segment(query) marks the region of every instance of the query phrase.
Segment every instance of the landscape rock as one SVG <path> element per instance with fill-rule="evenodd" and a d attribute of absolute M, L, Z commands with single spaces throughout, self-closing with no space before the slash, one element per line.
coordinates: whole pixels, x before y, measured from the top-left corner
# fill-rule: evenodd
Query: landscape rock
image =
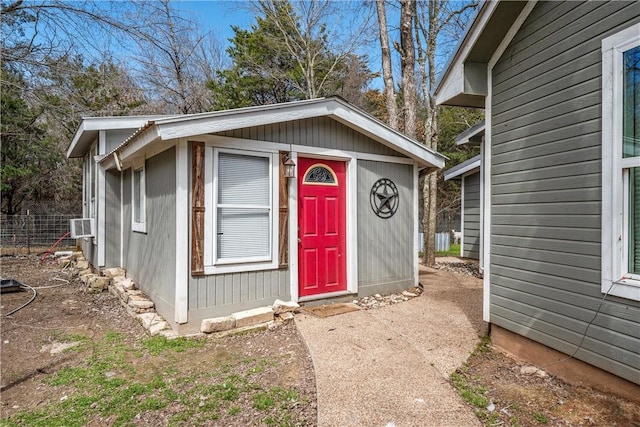
<path fill-rule="evenodd" d="M 67 258 L 63 258 L 58 260 L 58 264 L 60 268 L 64 268 L 68 267 L 71 263 L 71 260 Z"/>
<path fill-rule="evenodd" d="M 289 312 L 293 312 L 301 306 L 295 302 L 291 301 L 287 302 L 276 299 L 272 307 L 273 313 L 277 315 L 282 313 Z"/>
<path fill-rule="evenodd" d="M 284 312 L 278 314 L 279 319 L 283 321 L 285 323 L 287 323 L 293 320 L 294 318 L 294 314 L 291 312 Z"/>
<path fill-rule="evenodd" d="M 129 295 L 127 305 L 135 309 L 149 309 L 154 307 L 154 303 L 150 300 L 142 296 L 136 295 Z"/>
<path fill-rule="evenodd" d="M 149 330 L 150 335 L 153 336 L 157 335 L 163 330 L 169 329 L 169 324 L 165 321 L 161 321 L 151 325 L 148 330 Z"/>
<path fill-rule="evenodd" d="M 92 269 L 90 268 L 86 268 L 88 269 L 80 270 L 78 272 L 78 276 L 82 277 L 84 275 L 90 274 L 94 274 Z"/>
<path fill-rule="evenodd" d="M 255 309 L 234 313 L 233 312 L 232 316 L 235 320 L 235 327 L 238 328 L 247 327 L 258 324 L 273 321 L 274 315 L 273 309 L 270 307 L 260 307 Z"/>
<path fill-rule="evenodd" d="M 536 374 L 536 373 L 538 370 L 539 369 L 533 366 L 524 366 L 520 368 L 520 373 L 524 375 L 531 375 Z"/>
<path fill-rule="evenodd" d="M 128 278 L 121 276 L 117 276 L 113 278 L 113 282 L 116 286 L 120 285 L 125 289 L 129 291 L 132 290 L 136 289 L 136 287 L 135 283 L 132 278 Z"/>
<path fill-rule="evenodd" d="M 97 274 L 91 273 L 80 274 L 80 280 L 81 280 L 83 284 L 87 285 L 91 279 L 92 279 L 99 276 L 95 275 Z"/>
<path fill-rule="evenodd" d="M 100 292 L 104 290 L 108 289 L 109 285 L 110 285 L 111 279 L 107 277 L 103 277 L 95 275 L 91 276 L 87 281 L 88 286 L 92 289 Z"/>
<path fill-rule="evenodd" d="M 77 260 L 82 257 L 83 257 L 83 253 L 80 251 L 74 251 L 73 253 L 72 251 L 71 259 L 73 260 Z"/>
<path fill-rule="evenodd" d="M 211 333 L 224 331 L 229 330 L 234 328 L 236 324 L 235 319 L 231 316 L 223 316 L 225 317 L 220 317 L 204 319 L 202 320 L 200 330 L 203 333 Z"/>
<path fill-rule="evenodd" d="M 159 320 L 163 320 L 161 316 L 160 317 L 157 313 L 151 312 L 149 313 L 145 313 L 139 314 L 135 317 L 141 324 L 145 329 L 149 329 L 153 323 L 158 321 Z"/>
<path fill-rule="evenodd" d="M 118 267 L 115 267 L 111 268 L 107 268 L 103 270 L 103 275 L 110 278 L 120 277 L 124 277 L 126 272 L 123 268 Z"/>
<path fill-rule="evenodd" d="M 76 262 L 76 267 L 78 270 L 82 270 L 90 268 L 89 267 L 89 262 L 86 260 L 79 260 L 77 261 Z"/>

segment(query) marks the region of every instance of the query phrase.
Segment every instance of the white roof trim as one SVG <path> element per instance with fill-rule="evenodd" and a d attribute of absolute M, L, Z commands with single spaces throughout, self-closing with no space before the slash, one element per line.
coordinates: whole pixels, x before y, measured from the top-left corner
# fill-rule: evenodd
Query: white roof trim
<path fill-rule="evenodd" d="M 456 145 L 462 145 L 470 143 L 478 143 L 477 137 L 483 137 L 485 130 L 485 119 L 456 136 L 455 141 Z"/>
<path fill-rule="evenodd" d="M 464 63 L 468 55 L 484 29 L 488 21 L 498 5 L 499 1 L 485 1 L 480 4 L 478 11 L 467 30 L 466 34 L 461 40 L 450 59 L 446 68 L 436 82 L 433 94 L 438 105 L 458 94 L 464 92 Z"/>
<path fill-rule="evenodd" d="M 391 128 L 385 124 L 337 97 L 303 101 L 205 113 L 177 116 L 157 120 L 148 123 L 110 153 L 105 154 L 101 161 L 110 157 L 113 152 L 118 151 L 123 161 L 132 156 L 157 139 L 166 140 L 192 137 L 242 128 L 324 116 L 333 118 L 349 127 L 354 129 L 418 162 L 424 167 L 443 168 L 446 157 Z"/>
<path fill-rule="evenodd" d="M 478 155 L 450 169 L 444 173 L 444 180 L 460 179 L 464 175 L 470 173 L 475 172 L 476 169 L 479 170 L 481 166 L 481 157 L 482 156 Z"/>
<path fill-rule="evenodd" d="M 83 118 L 81 123 L 76 131 L 66 152 L 66 157 L 79 157 L 83 155 L 85 151 L 83 145 L 91 143 L 98 136 L 98 132 L 102 130 L 134 129 L 139 128 L 150 120 L 168 117 L 165 115 L 148 115 L 144 116 L 124 116 L 102 117 L 89 117 Z"/>

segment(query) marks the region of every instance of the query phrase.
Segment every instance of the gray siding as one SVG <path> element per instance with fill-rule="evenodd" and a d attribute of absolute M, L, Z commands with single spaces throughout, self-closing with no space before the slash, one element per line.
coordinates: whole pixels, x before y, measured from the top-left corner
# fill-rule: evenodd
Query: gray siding
<path fill-rule="evenodd" d="M 105 267 L 116 267 L 120 266 L 120 250 L 121 228 L 121 202 L 120 198 L 121 184 L 121 173 L 116 170 L 108 170 L 105 174 L 106 179 L 105 206 Z"/>
<path fill-rule="evenodd" d="M 474 259 L 479 259 L 480 241 L 480 172 L 478 172 L 462 177 L 462 183 L 464 190 L 463 230 L 463 239 L 462 256 Z"/>
<path fill-rule="evenodd" d="M 137 129 L 136 128 L 127 129 L 111 130 L 106 131 L 105 140 L 106 144 L 105 145 L 103 154 L 108 153 L 115 149 L 118 146 L 126 139 L 132 135 Z"/>
<path fill-rule="evenodd" d="M 272 305 L 276 298 L 287 301 L 291 299 L 290 290 L 289 269 L 223 274 L 195 277 L 190 277 L 189 286 L 189 323 L 191 328 L 199 328 L 201 319 L 226 315 L 231 313 L 259 307 Z"/>
<path fill-rule="evenodd" d="M 573 354 L 587 330 L 582 347 L 574 357 L 640 384 L 640 302 L 610 297 L 600 306 L 603 296 L 600 289 L 601 177 L 601 39 L 640 20 L 640 9 L 635 2 L 539 2 L 493 70 L 491 196 L 491 257 L 490 261 L 491 303 L 491 322 L 563 352 Z"/>
<path fill-rule="evenodd" d="M 286 122 L 272 125 L 259 126 L 221 133 L 221 135 L 238 138 L 258 140 L 323 148 L 393 156 L 402 156 L 401 154 L 330 118 L 323 117 Z"/>
<path fill-rule="evenodd" d="M 132 174 L 131 169 L 125 170 L 123 183 L 124 219 L 124 266 L 129 276 L 135 279 L 139 287 L 152 298 L 159 313 L 171 322 L 174 318 L 176 251 L 176 153 L 174 147 L 146 160 L 145 166 L 146 194 L 146 233 L 133 232 L 131 226 L 131 186 Z"/>
<path fill-rule="evenodd" d="M 414 284 L 414 263 L 417 256 L 414 250 L 413 238 L 414 224 L 413 185 L 413 166 L 360 160 L 357 169 L 358 273 L 359 297 L 379 293 L 388 293 L 406 289 Z M 399 190 L 399 206 L 395 215 L 387 219 L 378 218 L 370 206 L 370 191 L 375 182 L 381 178 L 390 178 Z"/>

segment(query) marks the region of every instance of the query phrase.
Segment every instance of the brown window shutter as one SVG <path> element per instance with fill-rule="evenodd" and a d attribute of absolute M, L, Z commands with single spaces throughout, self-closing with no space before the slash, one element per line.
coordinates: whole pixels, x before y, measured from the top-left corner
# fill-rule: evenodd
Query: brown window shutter
<path fill-rule="evenodd" d="M 192 150 L 192 229 L 191 256 L 191 272 L 193 276 L 204 275 L 204 225 L 205 221 L 204 162 L 204 142 L 191 142 Z"/>
<path fill-rule="evenodd" d="M 287 179 L 284 174 L 284 159 L 285 155 L 288 155 L 288 152 L 281 151 L 279 154 L 279 252 L 278 256 L 279 268 L 288 268 L 288 222 L 289 218 L 288 197 L 288 184 Z"/>

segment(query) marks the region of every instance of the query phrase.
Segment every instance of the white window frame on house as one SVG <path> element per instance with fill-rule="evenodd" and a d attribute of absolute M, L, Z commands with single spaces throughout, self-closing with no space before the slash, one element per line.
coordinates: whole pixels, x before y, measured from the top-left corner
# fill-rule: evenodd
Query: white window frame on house
<path fill-rule="evenodd" d="M 223 148 L 207 145 L 205 149 L 205 211 L 204 274 L 216 274 L 274 269 L 278 269 L 278 234 L 279 172 L 279 157 L 278 152 L 273 150 L 257 151 L 240 150 Z M 227 205 L 219 203 L 219 188 L 218 165 L 220 153 L 227 153 L 245 156 L 259 157 L 268 159 L 269 183 L 268 205 Z M 268 222 L 270 229 L 268 233 L 270 241 L 268 242 L 269 252 L 268 256 L 253 256 L 229 258 L 221 258 L 218 253 L 218 214 L 219 208 L 257 209 L 268 210 L 269 214 Z"/>
<path fill-rule="evenodd" d="M 624 80 L 623 53 L 640 46 L 640 24 L 636 24 L 602 40 L 602 243 L 601 254 L 602 264 L 601 291 L 606 294 L 640 301 L 640 276 L 629 273 L 628 263 L 629 168 L 640 168 L 640 156 L 623 158 L 623 84 Z"/>
<path fill-rule="evenodd" d="M 132 188 L 131 192 L 132 198 L 131 202 L 132 222 L 132 231 L 142 233 L 146 233 L 146 219 L 147 215 L 146 208 L 146 173 L 145 162 L 143 161 L 132 167 L 132 173 L 131 182 Z M 139 190 L 136 192 L 136 174 L 139 173 L 140 181 L 138 186 Z"/>
<path fill-rule="evenodd" d="M 96 218 L 96 205 L 97 183 L 97 167 L 95 157 L 97 154 L 97 143 L 91 146 L 91 147 L 85 156 L 84 167 L 84 186 L 83 203 L 85 210 L 82 217 L 89 218 Z"/>

